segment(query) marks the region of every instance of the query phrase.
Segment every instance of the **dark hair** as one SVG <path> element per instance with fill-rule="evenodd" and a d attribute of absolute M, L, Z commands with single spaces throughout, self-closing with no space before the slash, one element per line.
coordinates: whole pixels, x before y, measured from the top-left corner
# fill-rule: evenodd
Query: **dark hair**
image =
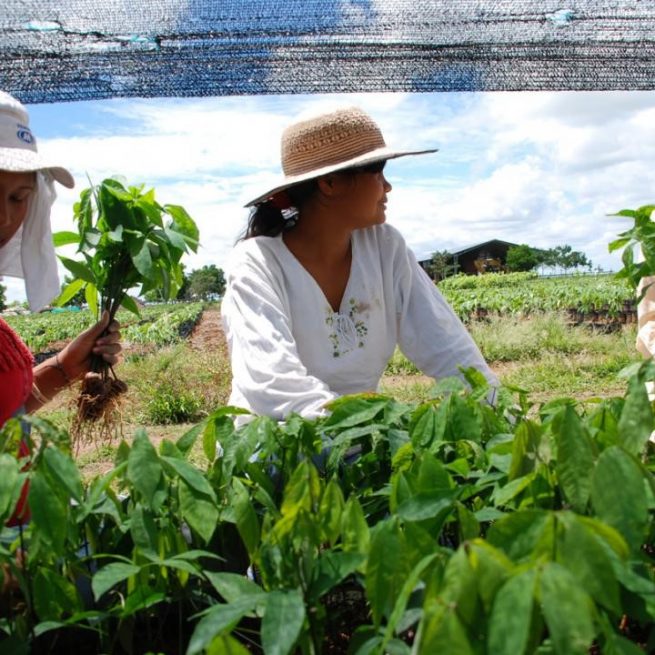
<path fill-rule="evenodd" d="M 296 210 L 296 218 L 288 218 L 283 214 L 289 210 L 282 210 L 270 199 L 256 205 L 251 212 L 245 232 L 238 240 L 244 240 L 258 236 L 277 236 L 286 230 L 291 229 L 295 224 L 304 204 L 317 190 L 317 179 L 315 178 L 288 188 L 285 191 L 291 206 Z M 366 165 L 348 168 L 337 172 L 344 175 L 351 176 L 360 173 L 382 173 L 387 160 L 381 160 Z"/>
<path fill-rule="evenodd" d="M 245 232 L 239 240 L 244 240 L 258 236 L 276 236 L 295 225 L 295 220 L 287 218 L 283 215 L 283 210 L 276 206 L 273 201 L 269 199 L 253 207 L 250 214 Z M 293 208 L 299 213 L 304 204 L 318 189 L 315 178 L 288 188 L 285 192 Z"/>

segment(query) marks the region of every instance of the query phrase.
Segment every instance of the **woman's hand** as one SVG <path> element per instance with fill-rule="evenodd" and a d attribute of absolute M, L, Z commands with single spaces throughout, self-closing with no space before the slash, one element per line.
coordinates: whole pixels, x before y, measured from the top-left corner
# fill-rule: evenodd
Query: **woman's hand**
<path fill-rule="evenodd" d="M 91 372 L 92 356 L 100 356 L 113 367 L 119 360 L 122 349 L 120 342 L 119 324 L 115 321 L 109 321 L 109 313 L 105 310 L 100 321 L 80 334 L 59 353 L 43 362 L 33 369 L 34 382 L 32 392 L 25 404 L 27 412 L 33 412 L 53 398 L 59 392 L 86 374 Z"/>
<path fill-rule="evenodd" d="M 109 322 L 109 313 L 104 310 L 100 321 L 80 334 L 59 353 L 58 360 L 65 374 L 72 380 L 79 378 L 90 371 L 92 355 L 98 355 L 111 365 L 115 365 L 119 361 L 122 348 L 120 342 L 120 324 L 116 321 Z M 108 334 L 101 336 L 106 329 Z"/>

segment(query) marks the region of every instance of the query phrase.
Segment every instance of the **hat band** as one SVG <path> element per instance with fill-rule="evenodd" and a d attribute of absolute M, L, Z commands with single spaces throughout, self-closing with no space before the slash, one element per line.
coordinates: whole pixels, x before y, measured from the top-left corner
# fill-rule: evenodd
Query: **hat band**
<path fill-rule="evenodd" d="M 15 148 L 37 152 L 37 148 L 36 139 L 28 126 L 10 117 L 4 117 L 0 115 L 0 147 L 7 148 Z"/>
<path fill-rule="evenodd" d="M 356 140 L 350 139 L 337 142 L 333 141 L 319 144 L 310 150 L 298 150 L 294 152 L 286 152 L 283 156 L 282 166 L 285 176 L 289 177 L 301 175 L 328 167 L 344 163 L 378 149 L 385 148 L 386 144 L 380 133 L 376 131 L 358 135 Z"/>

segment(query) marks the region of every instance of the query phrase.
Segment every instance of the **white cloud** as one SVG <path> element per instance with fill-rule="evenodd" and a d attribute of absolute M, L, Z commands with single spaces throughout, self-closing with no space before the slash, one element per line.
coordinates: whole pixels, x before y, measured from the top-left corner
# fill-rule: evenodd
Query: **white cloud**
<path fill-rule="evenodd" d="M 72 229 L 72 205 L 89 175 L 94 182 L 115 173 L 156 188 L 159 201 L 184 205 L 200 226 L 202 248 L 186 262 L 191 269 L 211 262 L 223 267 L 228 253 L 247 221 L 245 202 L 275 184 L 279 177 L 279 137 L 283 128 L 296 117 L 349 104 L 362 106 L 378 121 L 389 144 L 401 148 L 439 147 L 438 154 L 395 160 L 387 168 L 394 188 L 389 198 L 388 215 L 421 258 L 438 249 L 458 249 L 492 238 L 542 247 L 569 244 L 606 269 L 620 267 L 619 257 L 607 253 L 607 245 L 628 223 L 606 215 L 616 210 L 653 202 L 655 143 L 655 92 L 536 93 L 352 94 L 346 95 L 228 97 L 199 99 L 115 100 L 95 104 L 104 119 L 92 125 L 71 119 L 74 130 L 39 140 L 43 153 L 70 166 L 79 184 L 76 191 L 61 190 L 53 212 L 54 230 Z M 52 112 L 68 112 L 69 105 L 52 105 Z M 12 283 L 10 298 L 20 292 Z"/>

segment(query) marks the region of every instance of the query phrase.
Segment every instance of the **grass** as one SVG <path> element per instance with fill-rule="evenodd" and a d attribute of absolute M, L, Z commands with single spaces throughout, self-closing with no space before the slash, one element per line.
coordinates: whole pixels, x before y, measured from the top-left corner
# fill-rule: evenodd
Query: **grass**
<path fill-rule="evenodd" d="M 534 401 L 540 403 L 556 397 L 572 397 L 585 400 L 595 397 L 621 396 L 625 389 L 625 381 L 617 376 L 620 370 L 640 358 L 634 347 L 636 332 L 635 325 L 628 325 L 613 333 L 602 334 L 583 327 L 570 327 L 561 315 L 550 313 L 525 319 L 496 317 L 487 321 L 474 323 L 468 327 L 486 359 L 503 383 L 526 390 Z M 224 347 L 214 350 L 195 351 L 187 341 L 177 345 L 157 349 L 128 351 L 119 368 L 120 377 L 127 382 L 129 389 L 123 408 L 123 435 L 129 440 L 138 427 L 144 427 L 155 444 L 164 439 L 175 440 L 210 412 L 228 402 L 231 378 L 229 361 Z M 421 402 L 430 399 L 433 381 L 423 375 L 397 350 L 381 380 L 381 391 L 405 402 Z M 85 447 L 79 454 L 85 476 L 109 470 L 115 447 L 104 445 Z M 63 426 L 69 423 L 74 392 L 70 391 L 43 410 L 42 414 Z M 194 457 L 203 460 L 200 448 Z"/>

